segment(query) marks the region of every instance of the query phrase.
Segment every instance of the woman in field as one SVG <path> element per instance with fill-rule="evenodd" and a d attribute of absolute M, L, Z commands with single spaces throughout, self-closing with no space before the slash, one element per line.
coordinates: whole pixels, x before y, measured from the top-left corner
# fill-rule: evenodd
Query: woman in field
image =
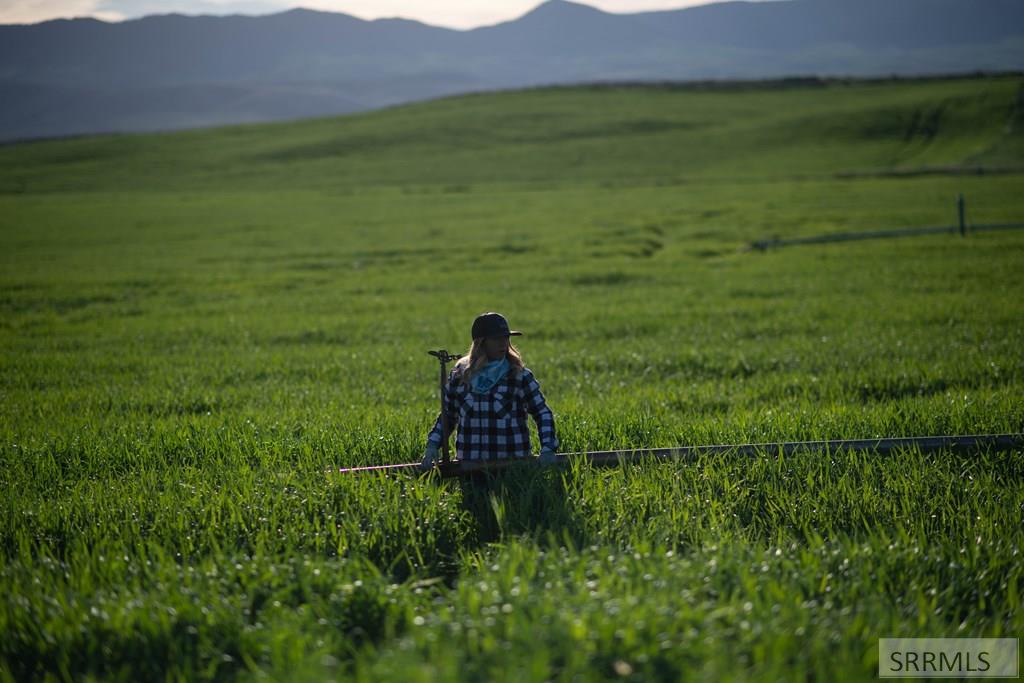
<path fill-rule="evenodd" d="M 472 344 L 468 353 L 459 360 L 450 374 L 445 391 L 444 403 L 449 433 L 456 431 L 456 458 L 460 460 L 480 460 L 527 457 L 531 455 L 527 413 L 535 420 L 541 443 L 541 462 L 555 462 L 558 445 L 553 414 L 546 404 L 538 382 L 530 370 L 524 367 L 520 354 L 510 342 L 510 336 L 520 336 L 521 332 L 510 330 L 507 320 L 501 314 L 490 312 L 477 316 L 472 326 Z M 442 437 L 442 415 L 439 415 L 430 434 L 421 467 L 428 470 L 438 460 Z"/>

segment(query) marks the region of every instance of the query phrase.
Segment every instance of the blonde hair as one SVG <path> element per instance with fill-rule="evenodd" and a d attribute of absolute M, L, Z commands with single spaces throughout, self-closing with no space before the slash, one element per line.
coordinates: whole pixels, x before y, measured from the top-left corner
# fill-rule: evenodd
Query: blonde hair
<path fill-rule="evenodd" d="M 460 373 L 460 381 L 469 387 L 474 375 L 481 370 L 489 361 L 484 347 L 485 337 L 474 339 L 468 351 L 457 362 L 454 369 Z M 524 368 L 521 354 L 510 342 L 506 356 L 513 372 L 518 373 Z"/>

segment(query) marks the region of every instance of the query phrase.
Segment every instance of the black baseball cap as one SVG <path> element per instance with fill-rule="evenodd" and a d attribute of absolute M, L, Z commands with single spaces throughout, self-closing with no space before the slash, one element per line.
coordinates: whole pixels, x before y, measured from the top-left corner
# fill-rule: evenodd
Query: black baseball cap
<path fill-rule="evenodd" d="M 523 332 L 510 330 L 508 322 L 506 318 L 500 314 L 495 312 L 488 312 L 477 316 L 473 323 L 471 333 L 473 339 L 491 337 L 514 336 L 521 336 Z"/>

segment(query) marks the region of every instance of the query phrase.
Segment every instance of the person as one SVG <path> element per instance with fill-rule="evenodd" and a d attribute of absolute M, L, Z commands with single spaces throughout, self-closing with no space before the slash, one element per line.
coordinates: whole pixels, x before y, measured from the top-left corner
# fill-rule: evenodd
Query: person
<path fill-rule="evenodd" d="M 472 344 L 467 354 L 458 360 L 448 378 L 443 403 L 450 433 L 456 432 L 455 456 L 457 460 L 484 460 L 504 458 L 523 458 L 531 456 L 528 414 L 535 420 L 541 445 L 540 462 L 555 463 L 558 444 L 553 413 L 547 405 L 539 384 L 531 371 L 524 366 L 520 353 L 510 342 L 510 337 L 523 334 L 510 329 L 507 319 L 499 313 L 489 312 L 477 316 L 471 328 Z M 420 468 L 429 469 L 438 461 L 442 437 L 442 416 L 440 413 L 429 436 Z"/>

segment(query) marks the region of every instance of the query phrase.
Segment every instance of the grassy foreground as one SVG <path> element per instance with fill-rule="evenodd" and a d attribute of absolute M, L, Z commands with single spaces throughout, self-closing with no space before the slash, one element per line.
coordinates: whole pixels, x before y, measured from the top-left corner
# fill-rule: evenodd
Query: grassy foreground
<path fill-rule="evenodd" d="M 751 239 L 953 223 L 959 192 L 977 224 L 1024 220 L 1024 108 L 1020 77 L 736 89 L 570 88 L 456 98 L 353 117 L 161 135 L 88 138 L 0 147 L 0 487 L 0 679 L 287 680 L 867 680 L 875 677 L 879 636 L 1020 635 L 1023 631 L 1024 453 L 728 457 L 614 470 L 524 468 L 478 486 L 429 479 L 329 476 L 333 466 L 417 460 L 436 407 L 436 368 L 426 349 L 462 350 L 474 314 L 498 309 L 527 334 L 519 345 L 554 408 L 564 449 L 1024 431 L 1024 231 L 928 237 L 748 252 Z"/>

